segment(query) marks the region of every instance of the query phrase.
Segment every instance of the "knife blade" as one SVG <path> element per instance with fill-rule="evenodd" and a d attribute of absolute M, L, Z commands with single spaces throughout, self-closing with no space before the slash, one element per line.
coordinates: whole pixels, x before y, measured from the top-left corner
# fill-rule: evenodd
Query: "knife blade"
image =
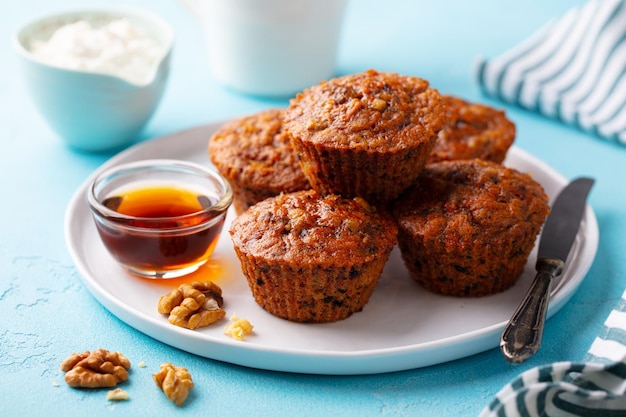
<path fill-rule="evenodd" d="M 552 205 L 551 211 L 543 227 L 539 243 L 536 265 L 537 274 L 533 280 L 530 287 L 505 328 L 501 336 L 500 345 L 501 350 L 506 360 L 511 363 L 518 364 L 525 361 L 537 352 L 540 348 L 552 282 L 563 272 L 571 248 L 575 240 L 586 205 L 586 199 L 595 181 L 590 178 L 579 178 L 569 183 L 559 194 Z"/>

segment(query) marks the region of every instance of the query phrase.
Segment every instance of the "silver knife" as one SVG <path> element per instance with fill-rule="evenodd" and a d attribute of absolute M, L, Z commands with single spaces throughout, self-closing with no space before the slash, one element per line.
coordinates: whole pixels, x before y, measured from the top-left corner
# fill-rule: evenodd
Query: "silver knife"
<path fill-rule="evenodd" d="M 507 361 L 514 364 L 522 363 L 536 353 L 540 347 L 552 281 L 562 273 L 568 256 L 579 228 L 586 204 L 587 196 L 595 180 L 589 178 L 578 178 L 567 185 L 560 193 L 554 202 L 541 234 L 536 265 L 537 273 L 529 289 L 501 335 L 500 346 L 502 353 Z"/>

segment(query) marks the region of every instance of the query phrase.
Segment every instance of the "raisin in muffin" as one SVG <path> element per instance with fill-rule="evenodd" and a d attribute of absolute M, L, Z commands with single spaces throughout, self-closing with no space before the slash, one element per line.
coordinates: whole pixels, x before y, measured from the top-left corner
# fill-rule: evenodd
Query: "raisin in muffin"
<path fill-rule="evenodd" d="M 218 170 L 230 183 L 234 196 L 233 205 L 238 215 L 257 202 L 283 192 L 291 192 L 311 188 L 299 165 L 296 154 L 291 146 L 289 137 L 283 128 L 282 109 L 271 109 L 228 122 L 221 126 L 209 141 L 208 150 L 211 160 Z"/>
<path fill-rule="evenodd" d="M 292 99 L 285 113 L 285 128 L 291 136 L 293 146 L 298 154 L 305 174 L 314 189 L 322 194 L 330 193 L 350 197 L 360 196 L 372 203 L 381 203 L 393 199 L 413 183 L 421 171 L 432 150 L 438 134 L 445 122 L 445 111 L 440 94 L 421 78 L 369 70 L 363 73 L 352 74 L 326 81 L 305 90 Z"/>
<path fill-rule="evenodd" d="M 341 320 L 363 309 L 374 290 L 392 249 L 396 243 L 397 228 L 390 217 L 382 215 L 362 198 L 348 199 L 335 195 L 322 196 L 313 190 L 309 190 L 272 197 L 254 205 L 232 222 L 230 232 L 235 250 L 255 300 L 263 309 L 276 316 L 295 322 L 329 322 Z"/>
<path fill-rule="evenodd" d="M 412 277 L 430 291 L 441 294 L 459 296 L 482 296 L 503 291 L 514 285 L 521 274 L 541 228 L 550 210 L 548 198 L 540 184 L 529 175 L 496 163 L 474 159 L 466 161 L 445 161 L 427 165 L 418 182 L 393 204 L 392 211 L 399 227 L 398 239 L 402 257 Z"/>
<path fill-rule="evenodd" d="M 443 97 L 446 110 L 446 123 L 441 131 L 427 163 L 437 162 L 445 160 L 480 159 L 501 163 L 503 162 L 509 149 L 515 140 L 516 130 L 515 124 L 507 118 L 504 111 L 498 110 L 486 105 L 466 101 L 460 98 L 448 95 Z"/>

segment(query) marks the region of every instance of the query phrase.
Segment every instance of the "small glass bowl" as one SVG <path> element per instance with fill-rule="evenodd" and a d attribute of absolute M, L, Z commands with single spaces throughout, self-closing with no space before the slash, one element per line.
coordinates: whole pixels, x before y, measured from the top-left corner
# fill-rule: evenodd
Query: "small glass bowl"
<path fill-rule="evenodd" d="M 103 172 L 95 178 L 88 190 L 87 201 L 100 236 L 109 253 L 124 267 L 132 273 L 142 277 L 159 279 L 180 277 L 195 271 L 209 259 L 216 245 L 222 230 L 227 212 L 232 202 L 233 195 L 230 185 L 216 170 L 194 163 L 165 159 L 153 159 L 119 165 Z"/>

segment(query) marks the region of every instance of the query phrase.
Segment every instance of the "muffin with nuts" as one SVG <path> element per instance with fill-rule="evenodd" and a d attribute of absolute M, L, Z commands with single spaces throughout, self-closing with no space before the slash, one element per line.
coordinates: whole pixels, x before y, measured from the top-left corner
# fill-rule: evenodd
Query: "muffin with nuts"
<path fill-rule="evenodd" d="M 412 277 L 428 290 L 440 294 L 458 296 L 483 296 L 503 291 L 514 285 L 521 274 L 540 230 L 550 210 L 548 198 L 541 185 L 529 175 L 493 162 L 475 159 L 462 161 L 444 161 L 427 165 L 418 182 L 394 202 L 391 210 L 399 226 L 398 239 L 402 257 Z"/>
<path fill-rule="evenodd" d="M 299 164 L 296 154 L 291 145 L 289 137 L 283 128 L 283 109 L 270 109 L 259 113 L 239 118 L 223 124 L 209 140 L 208 151 L 211 160 L 218 170 L 229 182 L 233 190 L 233 205 L 238 215 L 257 202 L 280 193 L 310 189 L 310 186 Z"/>
<path fill-rule="evenodd" d="M 344 319 L 364 308 L 373 292 L 392 249 L 395 245 L 397 229 L 393 221 L 361 198 L 348 199 L 335 195 L 321 195 L 313 190 L 309 190 L 275 196 L 258 203 L 233 220 L 230 231 L 235 250 L 255 301 L 264 309 L 274 315 L 294 322 L 331 322 Z"/>
<path fill-rule="evenodd" d="M 515 124 L 507 118 L 505 112 L 483 104 L 469 102 L 458 97 L 448 95 L 443 97 L 446 114 L 446 123 L 441 131 L 427 163 L 437 162 L 445 160 L 463 160 L 476 158 L 501 163 L 503 162 L 509 149 L 515 140 L 516 132 Z"/>
<path fill-rule="evenodd" d="M 413 183 L 420 173 L 433 148 L 438 134 L 445 122 L 445 111 L 440 94 L 421 78 L 369 70 L 363 73 L 352 74 L 326 81 L 305 90 L 292 99 L 284 117 L 285 128 L 289 134 L 305 174 L 313 189 L 322 194 L 337 194 L 346 197 L 363 197 L 371 203 L 380 203 L 388 201 L 396 197 Z"/>

